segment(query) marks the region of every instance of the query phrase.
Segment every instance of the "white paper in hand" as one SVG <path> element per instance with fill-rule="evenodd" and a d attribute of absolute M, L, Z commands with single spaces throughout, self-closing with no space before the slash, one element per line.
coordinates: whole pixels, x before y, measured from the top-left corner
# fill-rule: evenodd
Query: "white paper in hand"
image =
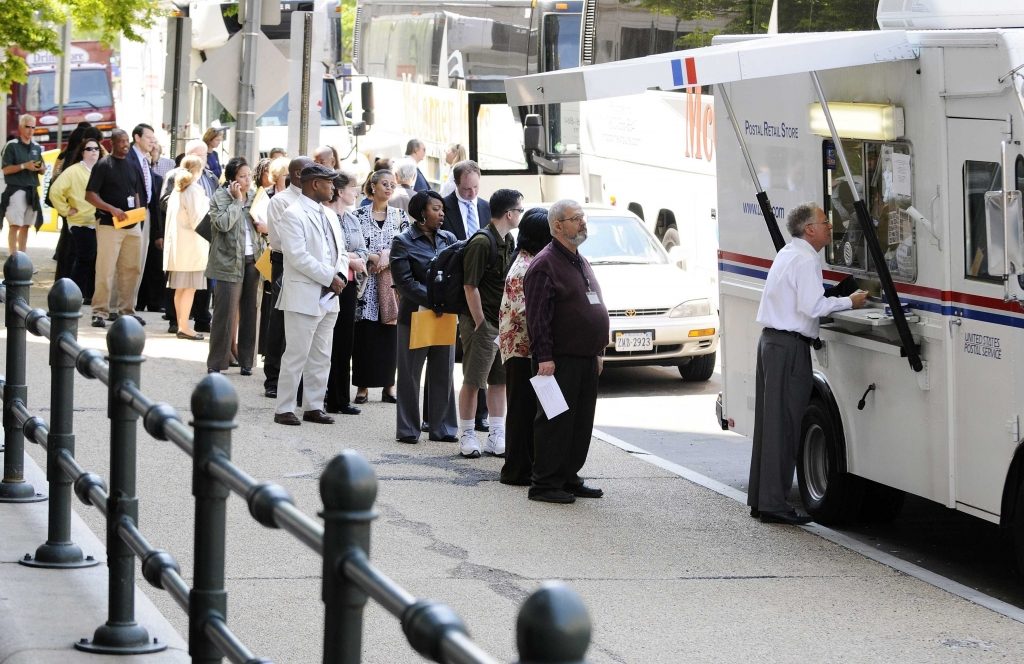
<path fill-rule="evenodd" d="M 329 312 L 331 308 L 331 302 L 335 295 L 334 291 L 330 291 L 322 296 L 319 301 L 320 309 L 321 313 L 325 314 Z"/>
<path fill-rule="evenodd" d="M 530 379 L 530 381 L 537 395 L 538 400 L 544 411 L 546 416 L 549 420 L 568 410 L 568 406 L 557 382 L 554 376 L 537 375 Z"/>

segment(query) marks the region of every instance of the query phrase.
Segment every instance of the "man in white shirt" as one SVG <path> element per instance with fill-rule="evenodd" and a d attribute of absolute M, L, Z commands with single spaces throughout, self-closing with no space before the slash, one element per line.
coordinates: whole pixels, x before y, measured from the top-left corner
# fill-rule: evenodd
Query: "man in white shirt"
<path fill-rule="evenodd" d="M 284 261 L 281 292 L 275 307 L 283 312 L 287 344 L 281 363 L 279 390 L 274 418 L 275 423 L 294 426 L 302 424 L 295 414 L 297 388 L 301 377 L 304 385 L 304 412 L 302 421 L 331 425 L 335 420 L 324 411 L 324 400 L 330 368 L 333 331 L 339 312 L 339 295 L 347 282 L 348 257 L 339 220 L 332 210 L 323 206 L 333 197 L 336 172 L 317 163 L 301 170 L 301 195 L 284 212 L 276 222 L 278 226 L 277 237 Z"/>
<path fill-rule="evenodd" d="M 818 334 L 818 319 L 834 312 L 863 306 L 868 293 L 859 290 L 848 297 L 825 297 L 819 251 L 829 243 L 831 226 L 822 209 L 814 203 L 805 203 L 794 208 L 787 217 L 787 228 L 793 240 L 778 253 L 769 270 L 756 321 L 764 327 L 759 342 L 757 359 L 755 421 L 748 493 L 751 515 L 767 523 L 802 524 L 810 522 L 810 517 L 798 514 L 785 500 L 793 479 L 797 443 L 801 432 L 801 421 L 812 392 L 810 347 Z"/>
<path fill-rule="evenodd" d="M 267 212 L 268 240 L 271 252 L 271 296 L 266 315 L 270 316 L 266 329 L 266 341 L 261 344 L 264 348 L 265 397 L 276 398 L 282 357 L 286 344 L 283 315 L 276 307 L 281 287 L 281 277 L 283 273 L 283 259 L 277 226 L 285 211 L 302 196 L 302 189 L 299 185 L 302 170 L 315 162 L 307 156 L 299 156 L 289 163 L 289 187 L 271 197 Z"/>

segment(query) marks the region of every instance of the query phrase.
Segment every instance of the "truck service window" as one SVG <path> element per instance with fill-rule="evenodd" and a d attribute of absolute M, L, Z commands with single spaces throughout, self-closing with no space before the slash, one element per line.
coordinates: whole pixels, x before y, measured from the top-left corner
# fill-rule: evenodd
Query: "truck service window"
<path fill-rule="evenodd" d="M 963 168 L 964 211 L 965 235 L 965 276 L 970 278 L 995 282 L 1000 281 L 999 277 L 989 276 L 988 269 L 987 246 L 988 242 L 985 213 L 985 192 L 1001 190 L 1002 184 L 1001 164 L 994 162 L 965 161 Z"/>
<path fill-rule="evenodd" d="M 855 217 L 851 187 L 855 187 L 858 194 L 866 202 L 872 223 L 887 264 L 895 280 L 913 282 L 916 278 L 916 240 L 915 225 L 907 210 L 912 204 L 912 152 L 909 143 L 844 140 L 843 144 L 852 174 L 844 174 L 831 140 L 823 143 L 823 167 L 825 187 L 828 194 L 826 209 L 832 222 L 833 240 L 826 248 L 826 260 L 828 264 L 849 272 L 868 275 L 877 273 L 877 268 L 871 262 L 861 228 Z"/>

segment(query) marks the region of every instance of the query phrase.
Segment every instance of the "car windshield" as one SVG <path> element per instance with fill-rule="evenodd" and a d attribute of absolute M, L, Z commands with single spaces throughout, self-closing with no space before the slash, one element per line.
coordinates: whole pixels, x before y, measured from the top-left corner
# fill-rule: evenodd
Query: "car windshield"
<path fill-rule="evenodd" d="M 664 264 L 668 262 L 667 256 L 659 243 L 643 226 L 641 221 L 630 217 L 587 216 L 588 239 L 580 246 L 580 251 L 593 265 L 606 264 Z"/>

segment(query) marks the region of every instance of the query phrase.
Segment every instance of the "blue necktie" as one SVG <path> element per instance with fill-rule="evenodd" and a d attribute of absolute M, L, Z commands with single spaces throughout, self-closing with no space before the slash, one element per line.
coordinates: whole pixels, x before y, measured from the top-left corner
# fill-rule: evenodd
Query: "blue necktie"
<path fill-rule="evenodd" d="M 466 234 L 467 238 L 477 231 L 479 228 L 479 224 L 477 218 L 476 206 L 471 202 L 467 202 L 466 205 L 467 212 L 466 227 Z"/>

